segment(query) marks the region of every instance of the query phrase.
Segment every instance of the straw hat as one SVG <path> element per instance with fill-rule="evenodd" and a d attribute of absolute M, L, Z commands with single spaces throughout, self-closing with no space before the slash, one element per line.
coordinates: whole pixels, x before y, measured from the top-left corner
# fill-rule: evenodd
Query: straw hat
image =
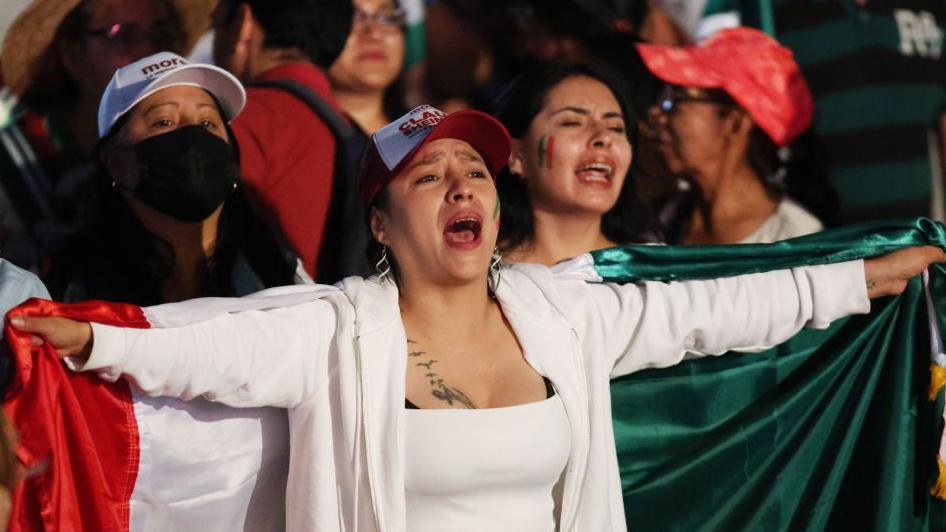
<path fill-rule="evenodd" d="M 8 29 L 0 56 L 0 66 L 5 84 L 10 87 L 15 94 L 20 95 L 29 87 L 39 69 L 43 57 L 52 43 L 59 27 L 65 18 L 83 0 L 34 0 L 20 14 Z M 183 53 L 189 52 L 203 33 L 209 28 L 212 15 L 218 0 L 169 0 L 179 15 L 186 38 L 186 44 Z"/>

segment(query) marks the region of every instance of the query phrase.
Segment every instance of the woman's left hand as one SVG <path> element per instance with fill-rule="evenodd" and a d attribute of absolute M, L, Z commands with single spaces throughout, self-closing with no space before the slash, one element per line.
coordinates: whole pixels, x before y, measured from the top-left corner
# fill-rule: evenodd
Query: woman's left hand
<path fill-rule="evenodd" d="M 946 252 L 941 248 L 934 246 L 915 246 L 863 261 L 865 268 L 865 280 L 870 298 L 901 294 L 905 290 L 908 280 L 924 271 L 930 264 L 946 262 Z"/>

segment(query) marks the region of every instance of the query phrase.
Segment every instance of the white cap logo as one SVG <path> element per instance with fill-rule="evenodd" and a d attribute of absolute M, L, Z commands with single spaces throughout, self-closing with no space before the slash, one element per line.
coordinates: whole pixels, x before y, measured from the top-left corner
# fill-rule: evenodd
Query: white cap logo
<path fill-rule="evenodd" d="M 100 103 L 98 119 L 100 137 L 104 137 L 118 118 L 143 99 L 160 89 L 177 85 L 188 85 L 203 88 L 215 96 L 220 103 L 228 120 L 236 116 L 244 105 L 245 95 L 242 85 L 230 74 L 216 66 L 197 63 L 192 64 L 184 58 L 170 52 L 159 52 L 118 69 L 104 92 Z"/>
<path fill-rule="evenodd" d="M 378 152 L 388 169 L 392 169 L 416 146 L 448 115 L 444 112 L 429 105 L 422 105 L 415 108 L 396 121 L 386 126 L 377 132 L 373 136 Z"/>

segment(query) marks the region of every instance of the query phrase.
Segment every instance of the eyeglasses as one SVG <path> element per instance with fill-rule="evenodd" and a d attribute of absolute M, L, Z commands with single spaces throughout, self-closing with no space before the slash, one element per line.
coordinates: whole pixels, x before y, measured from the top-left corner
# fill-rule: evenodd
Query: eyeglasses
<path fill-rule="evenodd" d="M 388 9 L 379 11 L 374 13 L 371 13 L 355 8 L 353 18 L 353 26 L 363 26 L 370 23 L 374 23 L 379 28 L 389 32 L 399 31 L 406 22 L 406 12 L 402 9 Z"/>
<path fill-rule="evenodd" d="M 732 103 L 728 98 L 717 96 L 710 94 L 702 94 L 698 95 L 690 93 L 683 87 L 672 85 L 666 85 L 663 90 L 658 100 L 658 109 L 665 114 L 669 114 L 673 112 L 678 108 L 678 104 L 686 102 L 698 102 L 722 105 L 732 105 Z"/>
<path fill-rule="evenodd" d="M 158 20 L 153 23 L 147 28 L 143 28 L 135 23 L 114 23 L 99 29 L 92 29 L 85 32 L 86 36 L 104 39 L 109 45 L 123 51 L 130 51 L 145 46 L 154 46 L 158 47 L 167 46 L 173 35 L 168 21 Z"/>

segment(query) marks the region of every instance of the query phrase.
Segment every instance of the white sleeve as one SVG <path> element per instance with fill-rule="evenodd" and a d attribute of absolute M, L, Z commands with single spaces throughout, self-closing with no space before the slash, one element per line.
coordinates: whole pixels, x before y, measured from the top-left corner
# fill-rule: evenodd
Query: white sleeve
<path fill-rule="evenodd" d="M 577 323 L 585 351 L 609 357 L 612 378 L 646 368 L 671 366 L 679 362 L 688 354 L 698 356 L 719 354 L 731 350 L 756 351 L 781 343 L 795 334 L 803 327 L 826 328 L 833 320 L 852 314 L 869 312 L 870 306 L 864 276 L 863 260 L 707 280 L 662 283 L 655 282 L 621 285 L 606 283 L 568 283 L 567 300 L 586 301 L 570 311 L 572 323 Z M 571 289 L 582 293 L 570 294 Z"/>
<path fill-rule="evenodd" d="M 228 313 L 193 324 L 171 328 L 135 329 L 93 324 L 93 348 L 90 358 L 83 364 L 69 363 L 77 371 L 96 371 L 102 379 L 112 381 L 125 376 L 148 395 L 176 397 L 185 400 L 200 396 L 235 407 L 275 406 L 292 408 L 311 395 L 330 378 L 329 350 L 335 335 L 336 314 L 330 304 L 319 300 L 289 307 Z"/>

